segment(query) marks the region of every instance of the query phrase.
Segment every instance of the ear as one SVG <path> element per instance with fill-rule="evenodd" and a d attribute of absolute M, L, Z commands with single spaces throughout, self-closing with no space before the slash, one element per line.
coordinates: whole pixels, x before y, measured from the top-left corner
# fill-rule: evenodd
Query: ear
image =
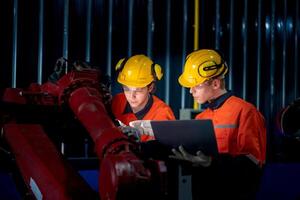
<path fill-rule="evenodd" d="M 155 89 L 155 85 L 153 81 L 150 85 L 148 85 L 149 94 L 150 93 L 154 93 Z"/>
<path fill-rule="evenodd" d="M 212 83 L 214 89 L 218 89 L 221 88 L 221 80 L 219 79 L 214 79 Z"/>

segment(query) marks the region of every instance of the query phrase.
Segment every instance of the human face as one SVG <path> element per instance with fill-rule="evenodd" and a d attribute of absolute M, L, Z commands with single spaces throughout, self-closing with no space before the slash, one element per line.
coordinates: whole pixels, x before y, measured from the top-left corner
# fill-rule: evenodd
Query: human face
<path fill-rule="evenodd" d="M 123 90 L 127 100 L 134 113 L 138 112 L 144 108 L 148 101 L 149 97 L 150 89 L 148 86 L 140 88 L 123 86 Z"/>
<path fill-rule="evenodd" d="M 193 96 L 194 99 L 197 103 L 202 104 L 213 99 L 215 95 L 215 91 L 212 82 L 214 80 L 210 80 L 203 83 L 190 88 L 190 92 Z"/>

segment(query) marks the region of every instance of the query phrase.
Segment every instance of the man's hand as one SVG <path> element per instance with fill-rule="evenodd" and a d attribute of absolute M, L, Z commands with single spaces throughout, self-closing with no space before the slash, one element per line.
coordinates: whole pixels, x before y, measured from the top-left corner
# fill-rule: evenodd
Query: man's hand
<path fill-rule="evenodd" d="M 151 124 L 151 120 L 135 120 L 137 121 L 133 121 L 129 123 L 130 126 L 136 128 L 143 131 L 139 132 L 142 134 L 140 135 L 146 135 L 154 137 L 153 129 L 152 128 Z"/>
<path fill-rule="evenodd" d="M 207 156 L 200 151 L 197 152 L 196 155 L 193 155 L 189 153 L 180 145 L 178 149 L 179 150 L 173 149 L 172 150 L 172 151 L 174 155 L 170 155 L 169 158 L 186 161 L 191 162 L 193 166 L 200 166 L 207 167 L 211 165 L 212 158 L 209 156 Z"/>
<path fill-rule="evenodd" d="M 128 126 L 119 126 L 118 128 L 127 136 L 130 138 L 132 138 L 136 141 L 140 141 L 140 137 L 142 130 L 140 129 Z"/>
<path fill-rule="evenodd" d="M 141 136 L 144 135 L 154 137 L 154 136 L 151 124 L 151 120 L 139 120 L 133 121 L 128 124 L 131 126 L 127 126 L 121 122 L 122 121 L 116 120 L 118 121 L 120 125 L 119 128 L 123 133 L 129 137 L 135 137 L 133 138 L 137 141 L 140 141 Z"/>

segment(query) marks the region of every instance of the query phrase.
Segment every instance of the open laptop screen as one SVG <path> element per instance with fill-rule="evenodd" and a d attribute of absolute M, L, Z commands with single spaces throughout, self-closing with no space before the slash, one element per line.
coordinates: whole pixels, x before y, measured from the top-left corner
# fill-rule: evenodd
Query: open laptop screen
<path fill-rule="evenodd" d="M 218 150 L 214 130 L 213 125 L 211 120 L 169 120 L 167 121 L 151 121 L 151 124 L 155 138 L 158 142 L 169 148 L 178 148 L 179 145 L 183 145 L 183 146 L 189 153 L 196 154 L 196 152 L 200 150 L 207 155 L 214 156 L 218 155 Z"/>

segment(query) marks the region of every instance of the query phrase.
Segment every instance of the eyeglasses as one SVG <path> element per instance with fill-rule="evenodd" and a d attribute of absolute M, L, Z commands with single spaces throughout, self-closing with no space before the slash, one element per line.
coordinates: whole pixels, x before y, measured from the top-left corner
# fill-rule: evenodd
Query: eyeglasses
<path fill-rule="evenodd" d="M 131 88 L 124 86 L 123 87 L 123 91 L 126 93 L 131 93 L 140 94 L 144 92 L 146 92 L 144 91 L 148 88 L 147 87 L 139 88 Z"/>
<path fill-rule="evenodd" d="M 210 79 L 206 81 L 193 87 L 195 89 L 200 89 L 204 87 L 205 86 L 206 86 L 210 85 L 213 80 L 214 79 Z"/>

